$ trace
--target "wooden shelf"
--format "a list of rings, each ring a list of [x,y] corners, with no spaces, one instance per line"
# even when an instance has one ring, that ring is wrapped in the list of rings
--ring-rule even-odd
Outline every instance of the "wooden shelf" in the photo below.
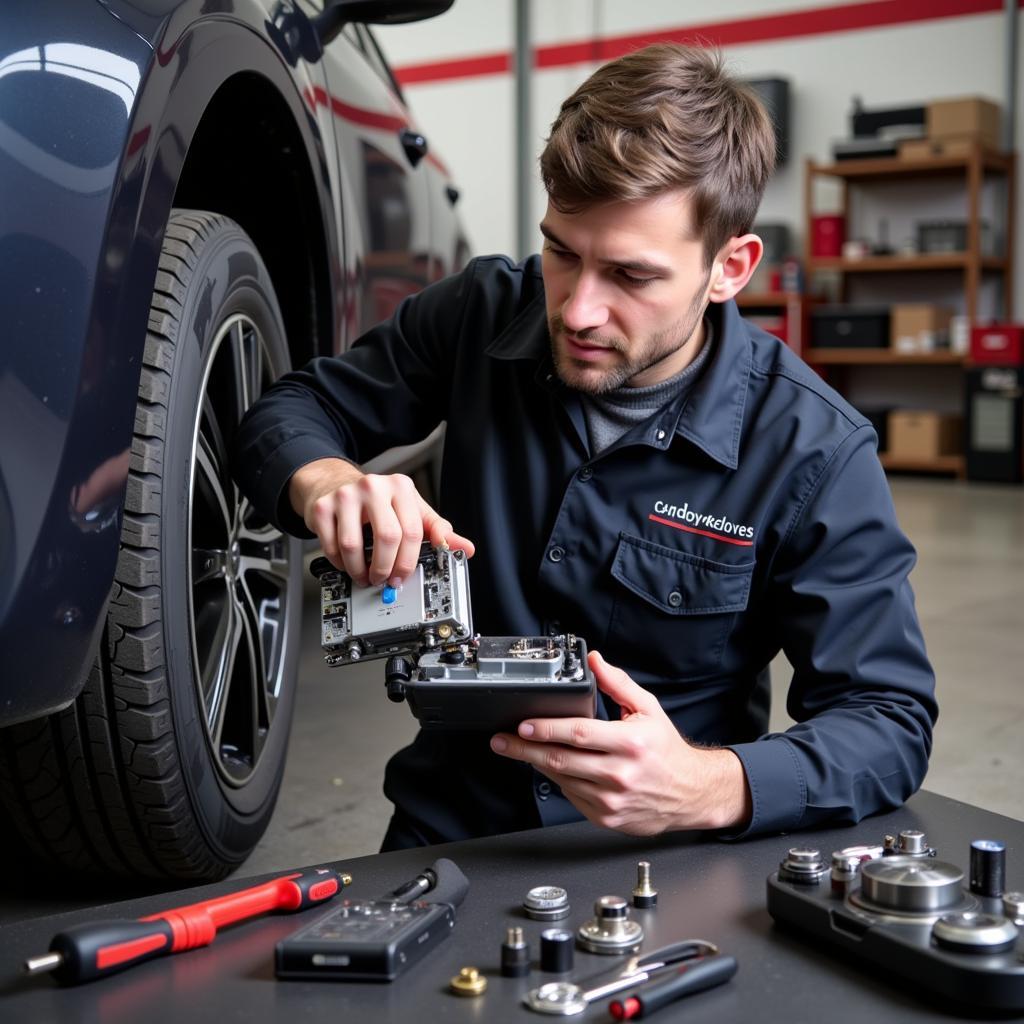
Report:
[[[809,272],[831,270],[848,273],[871,272],[957,270],[963,270],[973,263],[973,258],[966,253],[943,253],[917,256],[869,256],[857,259],[845,259],[837,257],[826,258],[818,257],[808,261]],[[983,270],[1003,271],[1007,270],[1007,261],[1002,258],[984,256],[977,261]]]
[[[797,293],[785,293],[755,292],[749,293],[741,291],[735,298],[738,306],[745,307],[758,307],[785,308],[792,302],[800,302],[801,296]]]
[[[951,474],[962,478],[965,474],[965,459],[963,455],[953,455],[937,456],[930,459],[895,456],[888,453],[880,453],[879,457],[883,467],[888,471],[924,472],[933,473]]]
[[[848,179],[874,178],[878,179],[923,176],[963,174],[972,162],[972,156],[954,157],[938,156],[921,160],[907,160],[896,158],[874,158],[837,161],[830,164],[810,164],[813,173]],[[981,168],[991,171],[1008,172],[1012,166],[1011,155],[987,151],[980,151]]]
[[[919,353],[904,353],[885,348],[812,348],[804,351],[803,358],[808,364],[861,365],[905,365],[909,366],[932,365],[963,366],[966,356],[948,350]]]

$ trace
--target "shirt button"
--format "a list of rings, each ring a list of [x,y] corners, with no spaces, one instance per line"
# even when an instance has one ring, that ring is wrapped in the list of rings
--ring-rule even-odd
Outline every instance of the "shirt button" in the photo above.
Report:
[[[679,591],[672,591],[668,596],[668,602],[673,608],[677,608],[681,606],[683,598]]]
[[[657,439],[660,441],[665,439],[666,433],[664,430],[659,430],[657,433]]]
[[[556,563],[561,561],[565,557],[565,552],[563,548],[556,545],[549,550],[548,556],[551,561]]]
[[[550,783],[546,781],[543,781],[537,785],[537,792],[541,800],[542,799],[547,799],[551,792],[552,788]]]
[[[582,481],[587,481],[591,479],[593,475],[593,469],[589,466],[585,466],[578,472],[578,478]]]

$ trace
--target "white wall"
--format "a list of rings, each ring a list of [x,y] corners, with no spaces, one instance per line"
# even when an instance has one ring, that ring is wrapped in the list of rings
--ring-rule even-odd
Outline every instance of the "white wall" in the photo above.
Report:
[[[726,47],[724,52],[733,69],[744,78],[776,75],[790,79],[792,96],[790,158],[767,188],[760,219],[788,222],[800,241],[803,216],[803,165],[805,157],[828,161],[831,140],[847,135],[851,96],[860,95],[868,107],[896,106],[945,96],[983,95],[1002,102],[1004,82],[1003,14],[998,12]],[[407,85],[406,96],[432,144],[452,170],[462,190],[461,210],[475,252],[515,251],[513,83],[511,73]],[[544,46],[671,28],[846,5],[849,0],[720,0],[714,7],[691,0],[534,0],[531,12],[534,44]],[[396,67],[512,51],[514,39],[512,0],[458,0],[449,13],[425,23],[376,29],[379,41]],[[534,151],[538,155],[561,102],[597,65],[580,65],[535,70],[532,90]],[[1024,260],[1017,260],[1013,302],[1018,319],[1024,316]],[[544,210],[544,194],[537,178],[531,214],[538,221]],[[1024,102],[1018,108],[1017,145],[1024,145]],[[1024,220],[1019,200],[1016,229],[1018,253]],[[1020,50],[1024,55],[1024,17]],[[1017,195],[1022,198],[1019,169]]]

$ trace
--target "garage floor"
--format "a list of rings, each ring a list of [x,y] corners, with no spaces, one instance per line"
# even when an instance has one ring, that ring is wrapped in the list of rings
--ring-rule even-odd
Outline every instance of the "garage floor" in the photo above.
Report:
[[[936,669],[941,710],[926,788],[1019,819],[1024,819],[1024,777],[1020,749],[1024,725],[1024,489],[909,478],[895,478],[892,485],[900,521],[919,551],[919,563],[912,578],[929,651]],[[405,705],[392,705],[385,697],[382,665],[378,662],[343,670],[327,670],[318,651],[317,590],[307,584],[300,684],[287,769],[275,816],[262,842],[238,873],[240,877],[376,852],[391,810],[380,791],[384,764],[391,753],[413,736],[415,721]],[[0,922],[54,912],[76,901],[48,902],[0,892]],[[786,728],[785,693],[790,671],[782,657],[773,667],[775,696],[772,729]]]

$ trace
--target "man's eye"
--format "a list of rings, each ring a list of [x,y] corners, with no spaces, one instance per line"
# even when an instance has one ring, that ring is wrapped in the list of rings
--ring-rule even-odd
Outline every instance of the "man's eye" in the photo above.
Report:
[[[647,286],[654,283],[657,279],[656,277],[637,277],[625,271],[620,271],[621,278],[631,287],[639,288]]]

